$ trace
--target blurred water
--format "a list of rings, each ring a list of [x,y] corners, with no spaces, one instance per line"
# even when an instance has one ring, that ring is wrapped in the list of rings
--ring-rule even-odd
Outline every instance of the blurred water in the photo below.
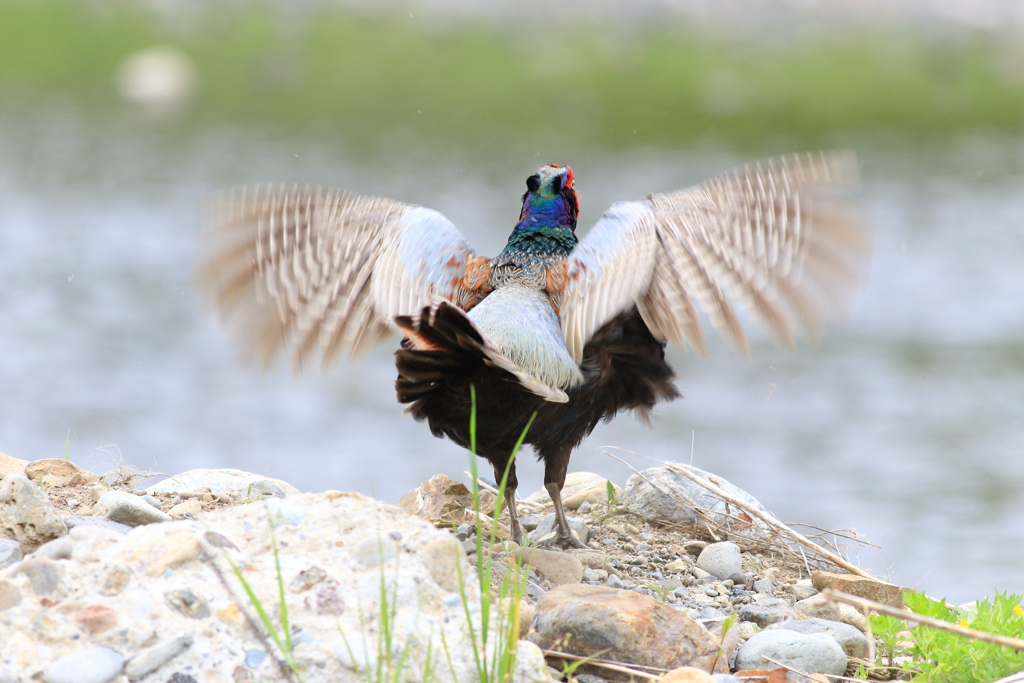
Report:
[[[24,459],[62,457],[69,426],[71,459],[83,465],[103,464],[118,456],[136,467],[171,473],[197,467],[236,467],[286,479],[302,489],[356,489],[391,502],[436,472],[457,476],[468,467],[468,455],[403,415],[393,395],[392,345],[378,348],[367,358],[293,380],[282,368],[267,375],[239,366],[213,318],[198,311],[190,286],[203,195],[239,183],[275,181],[318,182],[428,205],[446,213],[484,254],[499,250],[516,216],[523,180],[540,162],[572,163],[577,174],[586,226],[612,201],[690,185],[747,159],[716,149],[599,151],[579,149],[515,149],[498,142],[488,149],[451,151],[399,138],[376,154],[356,158],[322,140],[277,138],[252,130],[163,131],[131,119],[89,124],[55,106],[54,111],[0,117],[0,450]],[[876,220],[876,249],[870,275],[848,325],[829,327],[822,346],[784,354],[755,332],[752,363],[737,360],[719,343],[707,361],[678,351],[672,357],[686,398],[661,408],[651,429],[625,416],[599,429],[577,452],[572,465],[625,483],[629,469],[599,452],[605,445],[628,449],[633,467],[646,467],[645,458],[691,461],[734,481],[783,518],[830,528],[853,528],[884,548],[879,556],[859,555],[872,570],[960,602],[987,595],[993,587],[1024,593],[1024,419],[1024,272],[1024,141],[978,137],[933,150],[881,139],[852,141],[862,152],[866,199]],[[531,458],[519,465],[524,494],[540,487],[542,470]]]

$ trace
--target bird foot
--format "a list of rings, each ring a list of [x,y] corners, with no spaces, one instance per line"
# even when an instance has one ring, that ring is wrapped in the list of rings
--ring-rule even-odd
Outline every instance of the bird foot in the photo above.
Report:
[[[557,538],[556,545],[564,549],[580,549],[589,550],[589,547],[574,536],[571,536],[567,538]]]
[[[573,549],[591,549],[580,541],[576,535],[573,533],[568,535],[550,535],[536,543],[540,547],[558,547],[566,550]]]

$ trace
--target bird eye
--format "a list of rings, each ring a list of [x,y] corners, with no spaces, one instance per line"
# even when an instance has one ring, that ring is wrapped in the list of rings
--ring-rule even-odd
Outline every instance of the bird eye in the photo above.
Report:
[[[552,180],[551,188],[552,194],[557,194],[561,192],[563,186],[562,183],[563,179],[561,176],[557,176]]]
[[[539,176],[536,174],[527,178],[526,184],[529,192],[536,192],[539,187],[540,182],[539,180]]]

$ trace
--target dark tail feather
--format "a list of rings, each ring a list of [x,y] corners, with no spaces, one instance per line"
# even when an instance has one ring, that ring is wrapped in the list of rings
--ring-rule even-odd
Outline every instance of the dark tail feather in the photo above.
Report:
[[[399,403],[415,403],[442,389],[445,383],[464,381],[483,365],[487,356],[482,337],[462,311],[444,301],[435,306],[424,308],[419,316],[398,316],[395,321],[406,337],[403,348],[395,353],[398,376],[396,387]],[[415,415],[418,409],[415,405],[410,408]]]

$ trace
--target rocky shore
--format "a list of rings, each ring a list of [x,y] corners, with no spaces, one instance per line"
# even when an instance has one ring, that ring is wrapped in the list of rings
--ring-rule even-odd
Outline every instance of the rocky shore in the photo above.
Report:
[[[812,553],[791,552],[759,522],[763,509],[751,496],[706,472],[673,464],[635,474],[621,489],[587,472],[571,474],[563,498],[576,532],[589,549],[566,551],[544,547],[554,523],[546,493],[523,500],[519,510],[532,542],[522,549],[507,540],[507,528],[475,513],[472,495],[464,485],[439,474],[392,506],[352,492],[300,493],[285,482],[233,470],[194,470],[136,491],[131,472],[96,475],[64,460],[22,461],[0,454],[0,679],[57,683],[155,682],[378,681],[402,668],[395,680],[478,681],[482,666],[501,661],[503,640],[515,655],[512,682],[565,681],[569,666],[580,683],[611,681],[706,682],[824,680],[873,665],[874,647],[862,612],[817,596],[826,585],[899,606],[900,588],[845,572]],[[492,564],[492,591],[482,596],[477,575],[478,559]],[[519,578],[522,599],[489,597]],[[484,492],[477,503],[482,513],[493,510],[495,495]],[[716,490],[716,495],[692,481],[691,476]]]

